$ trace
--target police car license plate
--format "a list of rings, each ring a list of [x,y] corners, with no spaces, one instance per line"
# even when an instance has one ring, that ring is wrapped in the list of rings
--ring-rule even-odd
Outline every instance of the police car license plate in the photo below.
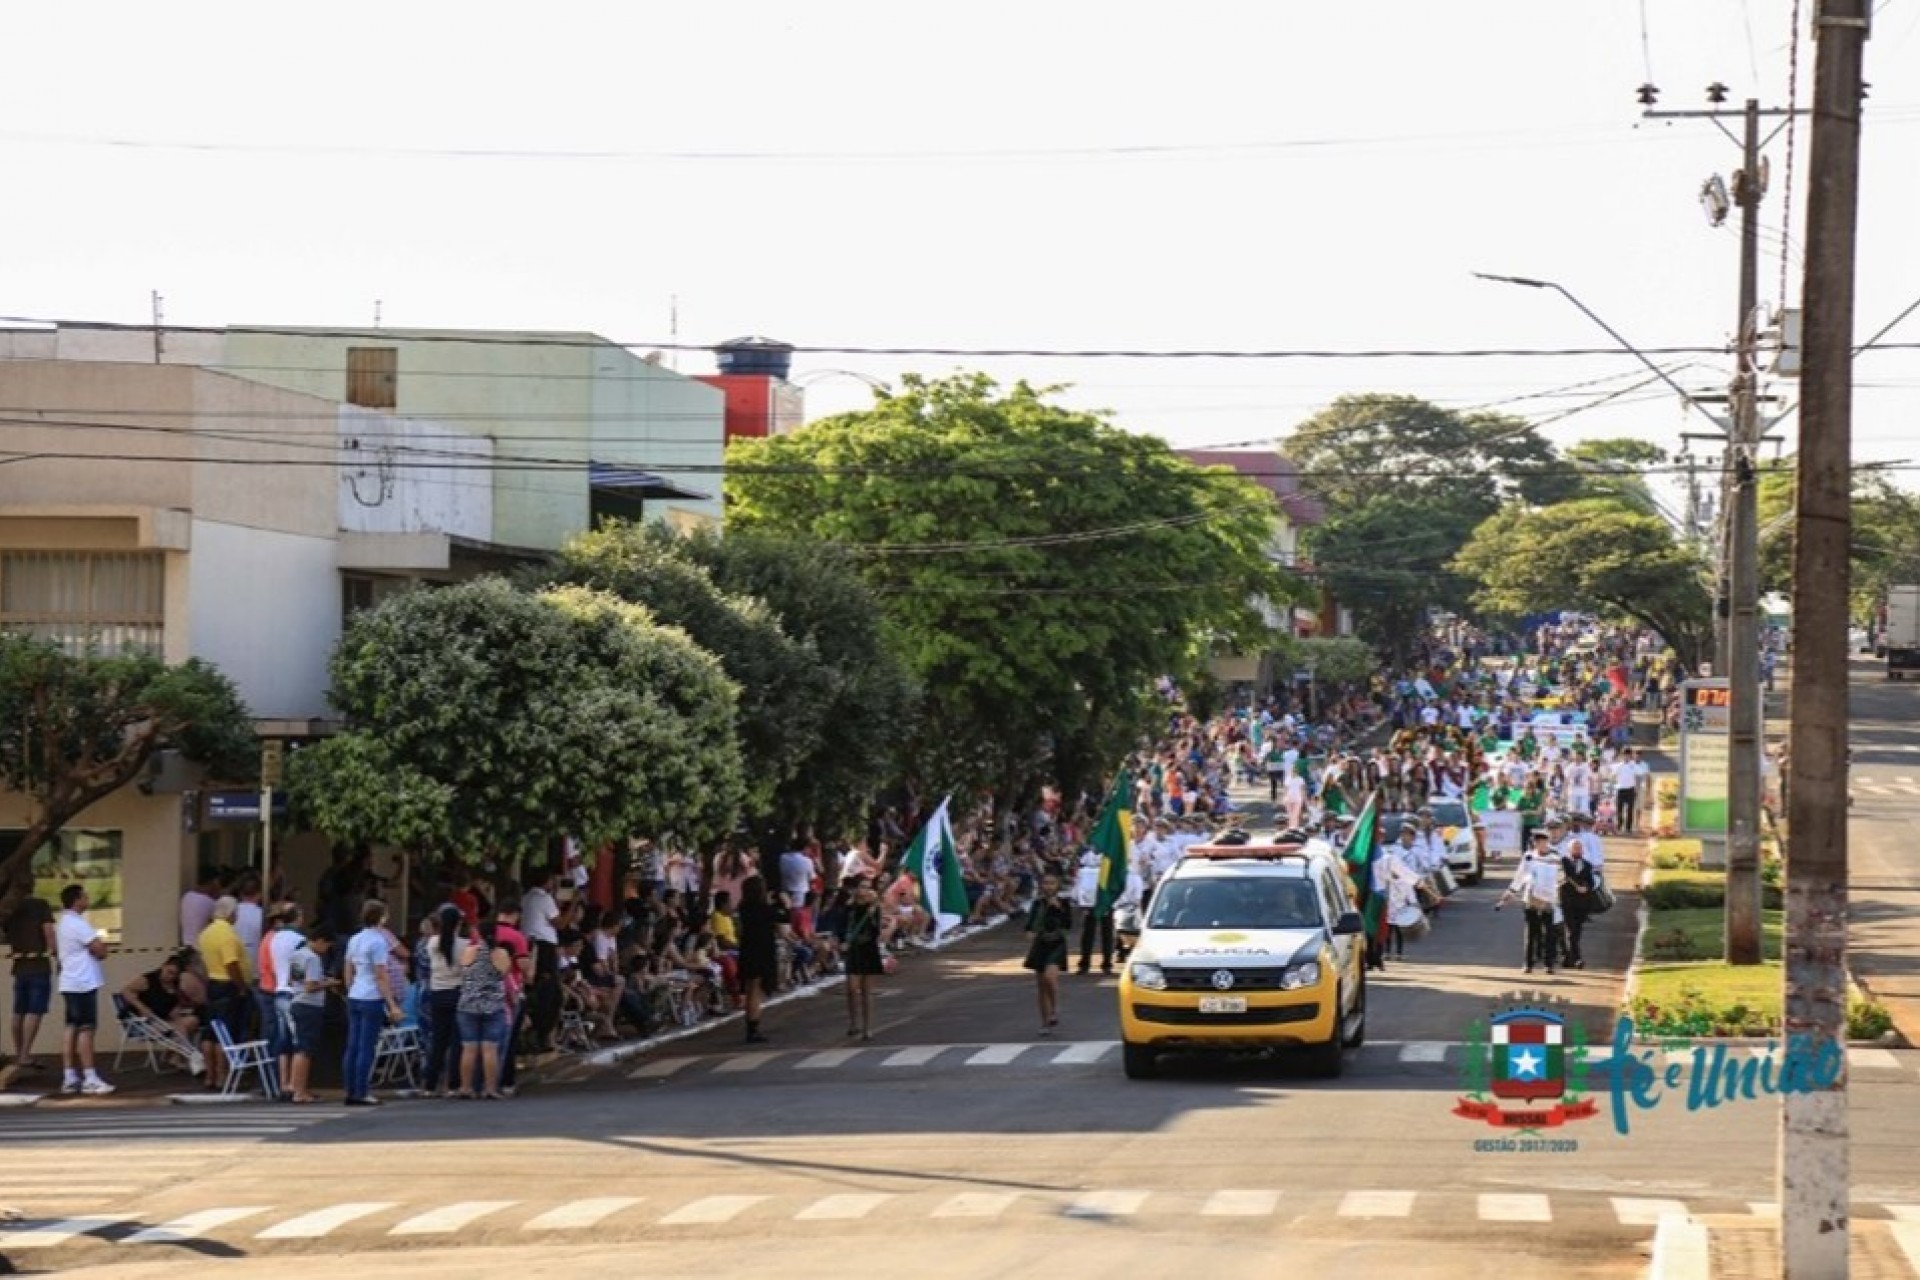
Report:
[[[1203,1014],[1219,1014],[1244,1013],[1247,1009],[1247,999],[1243,996],[1202,996],[1199,1001],[1199,1012]]]

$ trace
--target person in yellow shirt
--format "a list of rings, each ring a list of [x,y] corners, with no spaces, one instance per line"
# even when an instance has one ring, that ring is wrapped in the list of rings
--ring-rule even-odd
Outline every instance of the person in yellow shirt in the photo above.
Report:
[[[223,1023],[234,1042],[247,1039],[248,1012],[252,1009],[250,960],[234,924],[239,902],[229,895],[216,900],[212,919],[199,935],[197,946],[207,969],[207,1020]],[[228,1064],[216,1045],[208,1056],[208,1086],[218,1088],[224,1079]]]
[[[725,890],[714,893],[713,907],[708,923],[708,928],[712,935],[717,949],[729,952],[737,952],[739,948],[738,933],[732,911],[731,895]]]

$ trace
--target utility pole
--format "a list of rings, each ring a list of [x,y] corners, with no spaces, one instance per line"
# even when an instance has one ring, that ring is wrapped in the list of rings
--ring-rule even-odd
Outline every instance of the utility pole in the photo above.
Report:
[[[1743,167],[1735,176],[1733,196],[1741,210],[1739,300],[1735,374],[1731,390],[1732,427],[1729,457],[1727,675],[1730,689],[1725,944],[1726,959],[1732,965],[1757,965],[1763,961],[1759,840],[1762,696],[1759,668],[1757,607],[1759,595],[1756,464],[1759,439],[1757,344],[1758,207],[1765,190],[1759,155],[1759,102],[1750,98],[1744,106]]]
[[[1741,168],[1734,173],[1730,191],[1717,175],[1702,186],[1701,199],[1710,221],[1717,226],[1734,206],[1740,210],[1739,308],[1735,338],[1736,367],[1729,395],[1720,533],[1722,573],[1717,574],[1715,674],[1729,681],[1727,820],[1724,836],[1726,888],[1724,927],[1725,956],[1731,965],[1757,965],[1763,961],[1759,833],[1763,695],[1758,656],[1759,562],[1757,520],[1757,460],[1761,437],[1757,348],[1758,209],[1766,188],[1760,128],[1761,116],[1791,116],[1793,108],[1762,109],[1757,100],[1748,99],[1741,113]],[[1657,87],[1643,84],[1639,93],[1646,118],[1706,118],[1722,129],[1727,86],[1717,83],[1708,87],[1709,111],[1656,111]]]
[[[1784,1094],[1777,1166],[1782,1275],[1792,1280],[1848,1274],[1849,1138],[1844,1050],[1848,894],[1847,789],[1849,545],[1851,538],[1851,381],[1864,43],[1869,35],[1869,0],[1816,0],[1814,23],[1816,49],[1808,201],[1793,593],[1795,644],[1791,719],[1783,1022],[1789,1048],[1831,1055],[1840,1065],[1831,1087]]]
[[[151,303],[153,350],[154,364],[163,363],[164,346],[163,329],[163,297],[157,290],[151,292]]]

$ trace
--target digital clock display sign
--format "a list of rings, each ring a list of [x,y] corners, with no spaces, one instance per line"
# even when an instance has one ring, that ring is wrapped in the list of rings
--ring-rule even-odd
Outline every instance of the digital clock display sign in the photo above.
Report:
[[[1731,706],[1730,689],[1726,687],[1704,686],[1692,684],[1686,688],[1686,705],[1707,708],[1726,708]]]

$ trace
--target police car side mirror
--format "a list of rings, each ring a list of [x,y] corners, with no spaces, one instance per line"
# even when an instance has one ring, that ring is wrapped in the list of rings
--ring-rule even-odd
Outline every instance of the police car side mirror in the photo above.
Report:
[[[1360,913],[1352,911],[1343,913],[1338,919],[1332,930],[1333,935],[1338,936],[1358,935],[1364,932],[1364,922]]]

